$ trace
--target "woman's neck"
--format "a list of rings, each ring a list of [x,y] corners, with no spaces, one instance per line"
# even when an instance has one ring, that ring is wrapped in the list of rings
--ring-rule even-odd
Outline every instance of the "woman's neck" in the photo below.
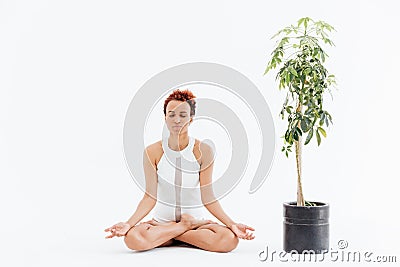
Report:
[[[170,135],[168,139],[168,145],[172,150],[179,151],[183,150],[189,143],[189,137],[187,133],[183,134],[177,135]]]

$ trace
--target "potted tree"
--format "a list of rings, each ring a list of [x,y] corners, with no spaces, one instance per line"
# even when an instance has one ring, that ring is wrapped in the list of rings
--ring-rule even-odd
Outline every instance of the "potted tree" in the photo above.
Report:
[[[317,254],[329,249],[329,204],[321,202],[305,201],[302,188],[302,146],[310,143],[311,139],[316,139],[318,147],[321,142],[321,136],[326,137],[326,132],[324,128],[328,127],[332,122],[332,117],[323,107],[323,97],[326,92],[331,93],[331,87],[336,84],[334,75],[330,74],[324,65],[327,55],[320,44],[334,45],[327,34],[335,29],[325,21],[315,21],[307,16],[298,20],[297,25],[291,25],[279,31],[272,38],[279,38],[273,51],[271,59],[268,63],[264,75],[273,69],[280,67],[275,79],[279,82],[279,89],[287,92],[280,115],[282,119],[287,119],[287,129],[284,135],[284,144],[282,150],[288,158],[293,146],[296,157],[297,175],[297,202],[284,203],[284,250],[288,252],[295,250],[300,254],[307,250],[312,250]]]

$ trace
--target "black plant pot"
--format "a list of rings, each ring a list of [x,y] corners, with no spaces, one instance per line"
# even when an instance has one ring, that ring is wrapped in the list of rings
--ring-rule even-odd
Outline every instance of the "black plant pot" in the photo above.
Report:
[[[310,251],[311,250],[318,254],[329,250],[329,204],[318,202],[313,202],[318,206],[297,206],[295,202],[283,203],[284,211],[283,248],[285,252],[290,252],[295,249],[298,253],[302,253],[306,250]]]

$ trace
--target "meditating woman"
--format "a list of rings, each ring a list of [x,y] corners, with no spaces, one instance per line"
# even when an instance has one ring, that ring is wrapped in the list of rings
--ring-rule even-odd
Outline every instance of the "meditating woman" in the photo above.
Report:
[[[212,191],[212,177],[214,158],[213,148],[188,135],[188,129],[193,120],[196,106],[195,96],[188,90],[177,90],[173,91],[164,102],[164,112],[165,120],[169,133],[169,137],[147,146],[143,154],[143,161],[146,184],[146,191],[135,212],[126,222],[120,222],[104,230],[111,233],[106,238],[125,236],[125,242],[128,248],[138,251],[148,250],[157,247],[170,246],[176,243],[183,242],[208,251],[221,252],[229,252],[237,247],[238,239],[254,240],[253,228],[244,224],[234,222],[224,211]],[[204,207],[224,225],[219,224],[211,220],[206,219]],[[139,223],[153,208],[154,212],[152,220]]]

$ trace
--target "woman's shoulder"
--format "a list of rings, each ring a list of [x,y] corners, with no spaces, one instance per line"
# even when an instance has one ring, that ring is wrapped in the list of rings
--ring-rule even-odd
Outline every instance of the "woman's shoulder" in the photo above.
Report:
[[[199,163],[200,164],[202,163],[201,159],[204,158],[213,158],[214,154],[214,149],[208,144],[197,139],[195,139],[194,147],[193,148],[193,152],[195,156]]]
[[[202,152],[208,152],[213,151],[213,149],[211,145],[207,144],[207,142],[203,142],[198,139],[194,138],[195,142],[194,143],[194,149],[196,149]]]
[[[146,152],[151,159],[155,160],[155,162],[158,162],[161,157],[163,153],[162,145],[162,141],[161,140],[147,146],[145,150],[146,150]]]

